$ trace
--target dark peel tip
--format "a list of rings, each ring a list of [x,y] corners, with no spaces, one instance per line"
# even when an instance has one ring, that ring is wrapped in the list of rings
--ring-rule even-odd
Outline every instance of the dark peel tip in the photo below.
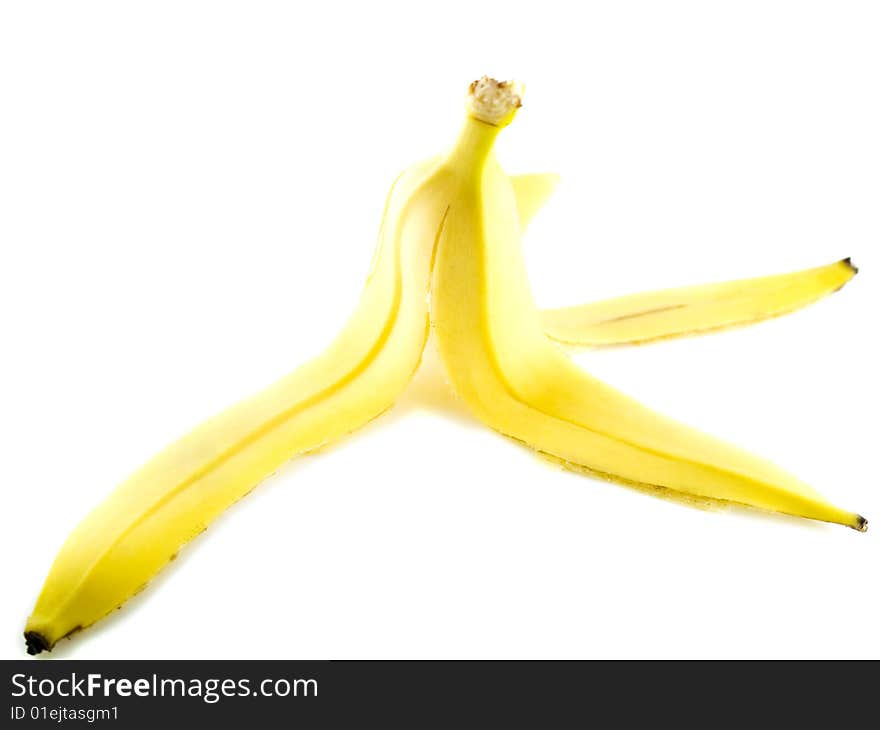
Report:
[[[857,274],[859,270],[857,266],[853,263],[850,257],[847,257],[842,260],[842,263],[849,267],[853,271],[853,275]]]
[[[868,520],[860,515],[857,515],[857,523],[855,529],[861,532],[867,532],[868,526]]]
[[[37,632],[30,631],[32,632],[25,632],[24,636],[26,643],[27,653],[30,655],[36,655],[44,651],[49,651],[50,647],[45,638]]]

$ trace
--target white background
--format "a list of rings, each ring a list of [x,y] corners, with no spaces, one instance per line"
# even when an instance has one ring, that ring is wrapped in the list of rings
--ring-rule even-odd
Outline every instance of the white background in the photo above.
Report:
[[[559,470],[479,425],[452,399],[428,404],[423,374],[396,409],[342,444],[294,462],[232,509],[120,613],[59,646],[52,656],[79,658],[828,657],[880,657],[880,498],[876,338],[880,283],[880,100],[880,16],[873,2],[341,3],[175,2],[6,2],[0,11],[0,271],[2,482],[0,656],[22,657],[21,631],[50,563],[73,525],[132,469],[206,416],[261,387],[321,350],[352,309],[367,270],[387,188],[400,169],[445,148],[457,131],[464,88],[482,73],[526,81],[525,107],[499,142],[499,156],[510,172],[558,170],[564,183],[527,235],[525,248],[537,302],[554,306],[651,288],[781,272],[851,256],[863,271],[845,290],[802,312],[747,329],[644,347],[577,354],[583,367],[665,412],[766,455],[876,523],[870,533],[744,511],[703,512]]]

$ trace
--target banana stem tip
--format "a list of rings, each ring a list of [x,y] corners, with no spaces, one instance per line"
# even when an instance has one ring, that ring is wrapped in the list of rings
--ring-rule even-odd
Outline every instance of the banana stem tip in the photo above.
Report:
[[[466,101],[467,112],[475,119],[494,126],[503,127],[511,121],[516,112],[522,105],[523,85],[516,81],[508,81],[500,82],[486,75],[470,84]]]

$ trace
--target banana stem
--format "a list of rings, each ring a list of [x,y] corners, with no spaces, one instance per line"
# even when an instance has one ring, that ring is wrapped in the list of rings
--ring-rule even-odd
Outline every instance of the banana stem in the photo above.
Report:
[[[466,108],[469,116],[487,124],[501,128],[510,123],[516,112],[522,105],[522,98],[523,86],[519,82],[513,81],[500,82],[486,76],[484,76],[470,85],[466,99]]]

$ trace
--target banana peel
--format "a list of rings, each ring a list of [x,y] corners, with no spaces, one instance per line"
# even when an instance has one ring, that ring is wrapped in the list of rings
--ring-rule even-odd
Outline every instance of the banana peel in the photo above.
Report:
[[[394,404],[417,370],[429,332],[433,331],[449,381],[473,414],[492,428],[576,470],[633,485],[670,491],[686,500],[731,502],[866,530],[866,519],[832,504],[813,488],[767,461],[657,413],[584,372],[569,359],[558,343],[593,347],[649,341],[759,321],[800,308],[842,287],[857,272],[848,259],[814,269],[762,278],[631,295],[606,301],[539,312],[532,298],[520,248],[521,232],[554,191],[559,178],[549,173],[508,177],[494,156],[494,142],[521,106],[521,87],[484,78],[472,83],[467,96],[465,121],[456,142],[446,154],[411,167],[395,181],[388,198],[372,267],[356,311],[335,341],[321,355],[254,396],[218,414],[148,461],[79,524],[64,544],[50,570],[25,629],[26,647],[32,655],[51,648],[62,638],[96,622],[136,593],[221,513],[294,456],[310,452],[363,426]]]

